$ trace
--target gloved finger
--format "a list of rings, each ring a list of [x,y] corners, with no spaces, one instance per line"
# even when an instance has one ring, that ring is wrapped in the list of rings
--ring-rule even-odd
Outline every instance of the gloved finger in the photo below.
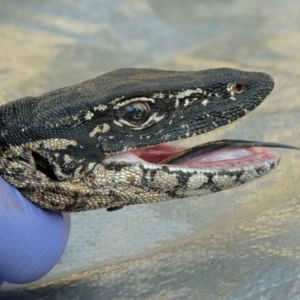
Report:
[[[55,265],[60,258],[66,247],[70,230],[70,218],[69,214],[63,214],[42,209],[22,196],[19,191],[11,186],[0,177],[0,277],[0,281],[2,280],[14,283],[26,283],[34,281],[47,274]]]

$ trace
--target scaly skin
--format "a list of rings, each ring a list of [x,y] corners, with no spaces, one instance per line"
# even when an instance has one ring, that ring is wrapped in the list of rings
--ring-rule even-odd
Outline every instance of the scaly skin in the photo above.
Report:
[[[0,175],[17,188],[31,200],[44,208],[60,211],[80,211],[101,208],[118,208],[125,205],[154,202],[206,194],[237,186],[267,173],[278,164],[279,157],[246,167],[236,167],[221,169],[206,169],[154,164],[141,161],[130,161],[115,159],[112,154],[125,152],[143,147],[148,147],[201,134],[230,123],[243,116],[258,106],[272,90],[274,85],[272,78],[267,73],[247,72],[231,69],[216,69],[194,72],[182,72],[141,69],[120,69],[76,85],[56,90],[37,97],[26,97],[7,104],[0,107]],[[138,113],[134,110],[137,106]]]

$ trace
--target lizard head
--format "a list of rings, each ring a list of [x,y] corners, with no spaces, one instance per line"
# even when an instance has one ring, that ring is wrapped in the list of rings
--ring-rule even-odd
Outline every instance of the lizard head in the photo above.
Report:
[[[3,132],[14,131],[19,138],[6,137],[1,143],[8,147],[2,151],[20,159],[12,172],[12,163],[6,171],[2,170],[0,174],[17,187],[32,200],[44,207],[56,210],[75,211],[105,207],[110,208],[131,204],[161,201],[213,192],[236,186],[261,176],[275,167],[279,160],[277,153],[250,147],[247,151],[228,151],[226,147],[219,151],[218,162],[231,160],[229,164],[215,163],[216,158],[209,162],[196,165],[165,163],[159,163],[187,149],[166,143],[172,141],[198,135],[228,124],[242,117],[257,107],[273,89],[274,81],[268,74],[256,72],[247,72],[231,69],[217,69],[193,72],[182,72],[145,69],[120,69],[76,85],[50,92],[39,97],[22,99],[2,107],[2,111],[14,111],[30,108],[29,119],[18,121],[9,128],[7,124]],[[16,168],[27,171],[16,172]],[[10,159],[6,158],[6,165]]]

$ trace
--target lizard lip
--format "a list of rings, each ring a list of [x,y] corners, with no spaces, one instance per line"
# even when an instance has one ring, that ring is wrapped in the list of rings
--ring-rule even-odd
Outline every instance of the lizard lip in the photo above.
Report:
[[[261,164],[272,161],[279,162],[280,156],[278,153],[269,149],[270,147],[294,149],[300,150],[300,149],[295,147],[276,143],[271,143],[235,140],[220,140],[197,146],[190,148],[175,145],[167,143],[145,148],[142,148],[109,156],[102,162],[109,163],[123,162],[127,164],[138,163],[147,164],[165,165],[184,168],[203,169],[218,169],[243,168]]]

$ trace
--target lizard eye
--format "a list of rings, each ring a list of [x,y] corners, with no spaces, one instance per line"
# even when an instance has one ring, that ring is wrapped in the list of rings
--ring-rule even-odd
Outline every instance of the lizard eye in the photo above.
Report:
[[[133,102],[121,108],[121,115],[123,119],[130,123],[134,125],[138,125],[143,123],[147,121],[150,115],[150,109],[149,105],[145,102]]]
[[[120,103],[117,103],[114,107],[114,116],[115,118],[114,123],[118,126],[132,129],[133,130],[143,130],[152,126],[156,124],[161,121],[164,117],[164,115],[161,111],[157,111],[154,99],[150,98],[142,97],[136,97],[138,98],[126,100]]]

